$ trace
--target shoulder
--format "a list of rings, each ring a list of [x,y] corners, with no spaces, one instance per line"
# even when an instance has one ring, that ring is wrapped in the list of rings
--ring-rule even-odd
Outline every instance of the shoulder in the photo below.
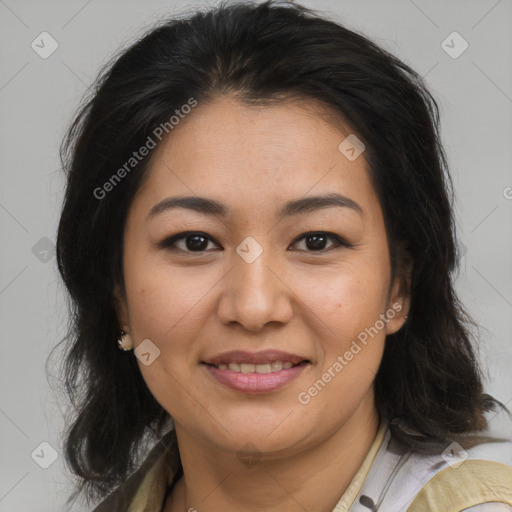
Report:
[[[160,501],[165,493],[167,482],[171,472],[177,473],[177,445],[174,430],[166,434],[151,450],[137,470],[122,484],[118,487],[93,510],[93,512],[126,512],[133,509],[134,505],[140,503],[146,504],[152,501]]]
[[[499,512],[503,511],[512,512],[512,443],[510,439],[512,431],[512,423],[510,423],[506,436],[492,435],[488,432],[483,432],[478,436],[459,436],[444,444],[432,444],[425,451],[411,450],[400,443],[388,433],[374,461],[356,501],[350,509],[351,512],[368,512],[369,503],[381,512]]]
[[[420,490],[412,502],[407,508],[407,512],[458,512],[464,510],[480,511],[485,510],[512,510],[508,508],[502,508],[504,504],[512,505],[512,466],[495,461],[483,459],[469,459],[470,454],[468,450],[461,460],[455,465],[446,467],[434,474]]]
[[[499,435],[488,430],[477,436],[461,436],[438,448],[444,464],[434,470],[427,464],[424,471],[428,479],[407,509],[407,512],[420,512],[424,511],[435,512],[458,512],[464,510],[476,512],[510,510],[512,505],[512,423],[509,422],[505,435]]]

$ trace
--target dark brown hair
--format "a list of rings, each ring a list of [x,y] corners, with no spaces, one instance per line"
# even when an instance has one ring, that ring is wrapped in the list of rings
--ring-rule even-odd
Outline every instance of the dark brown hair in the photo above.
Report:
[[[122,268],[122,237],[127,211],[149,167],[151,154],[141,160],[129,174],[100,200],[94,194],[151,134],[191,97],[204,104],[220,94],[232,93],[248,104],[263,100],[270,103],[281,96],[317,99],[347,123],[366,146],[365,158],[385,216],[393,276],[407,257],[412,264],[410,313],[404,328],[387,338],[382,364],[374,382],[379,413],[389,420],[397,419],[430,439],[445,439],[454,433],[478,431],[486,425],[483,414],[497,403],[484,393],[469,328],[471,321],[456,297],[452,281],[458,259],[453,211],[453,191],[440,138],[438,105],[416,72],[360,34],[299,5],[268,3],[223,4],[208,11],[161,22],[104,68],[72,124],[60,151],[67,184],[57,238],[58,267],[70,297],[70,326],[66,338],[65,383],[75,410],[65,441],[67,462],[79,479],[79,492],[85,489],[90,499],[103,496],[133,472],[144,440],[151,434],[157,440],[170,417],[147,389],[133,354],[121,354],[115,344],[120,330],[112,295],[116,283],[124,290]],[[395,428],[394,433],[407,441],[406,433]]]

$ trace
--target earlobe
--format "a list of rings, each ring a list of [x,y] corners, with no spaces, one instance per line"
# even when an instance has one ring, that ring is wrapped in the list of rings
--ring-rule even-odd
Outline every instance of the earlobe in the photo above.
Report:
[[[123,351],[127,352],[133,349],[133,340],[130,334],[123,331],[121,331],[120,338],[116,341],[118,341],[118,348]]]

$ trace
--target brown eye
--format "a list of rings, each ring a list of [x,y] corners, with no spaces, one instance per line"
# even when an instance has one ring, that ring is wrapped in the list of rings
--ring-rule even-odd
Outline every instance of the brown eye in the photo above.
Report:
[[[193,252],[197,253],[206,252],[209,242],[216,243],[207,234],[200,232],[185,232],[173,236],[164,240],[164,241],[158,244],[160,248],[164,248],[170,250],[177,250],[185,252]]]
[[[159,248],[175,251],[181,251],[187,253],[203,253],[209,251],[208,247],[210,242],[218,246],[221,246],[204,232],[183,232],[168,238],[158,244]],[[319,252],[326,251],[340,247],[340,246],[349,247],[353,246],[340,237],[332,233],[322,232],[311,232],[303,235],[295,240],[293,245],[295,245],[300,241],[304,240],[305,244],[304,248],[299,249],[308,252]]]
[[[208,245],[208,239],[201,235],[193,235],[185,237],[185,245],[187,250],[196,251],[201,251],[205,250]]]
[[[299,241],[304,240],[307,252],[318,252],[322,251],[327,250],[341,246],[345,246],[347,247],[351,246],[350,244],[338,236],[332,233],[322,232],[311,232],[303,235],[294,241],[294,245]],[[329,241],[333,242],[332,246],[326,247]]]

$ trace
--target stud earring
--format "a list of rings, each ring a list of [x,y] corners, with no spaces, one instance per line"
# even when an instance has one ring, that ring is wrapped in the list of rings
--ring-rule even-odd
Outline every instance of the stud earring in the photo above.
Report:
[[[120,339],[117,340],[118,344],[118,348],[123,351],[129,351],[133,349],[133,342],[132,338],[130,334],[123,331],[121,331],[121,334]]]

